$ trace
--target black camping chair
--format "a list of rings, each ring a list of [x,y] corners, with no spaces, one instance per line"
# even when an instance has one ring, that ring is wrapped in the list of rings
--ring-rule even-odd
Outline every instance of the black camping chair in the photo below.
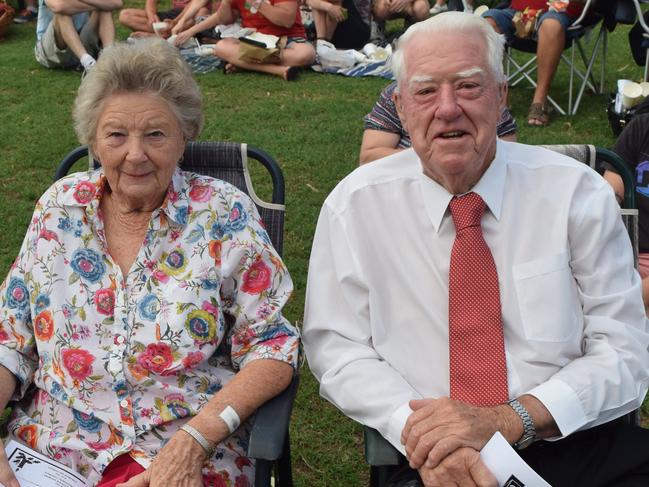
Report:
[[[568,67],[569,71],[568,104],[564,109],[553,97],[548,96],[547,101],[562,115],[575,115],[580,104],[584,92],[587,87],[596,94],[602,94],[604,90],[604,80],[607,49],[607,32],[613,28],[615,23],[612,19],[608,18],[609,10],[600,8],[600,4],[604,5],[610,0],[586,0],[582,15],[572,23],[568,30],[571,35],[571,40],[567,40],[565,50],[570,52],[570,56],[562,53],[561,59]],[[515,38],[512,42],[508,43],[505,55],[507,80],[512,87],[525,80],[536,89],[536,81],[532,76],[537,69],[536,62],[537,42],[533,39],[523,39]],[[587,52],[585,42],[588,38],[588,34],[599,26],[597,35],[591,49]],[[524,62],[518,62],[512,54],[514,50],[531,54],[532,56]],[[601,58],[600,64],[601,68],[599,81],[595,80],[592,72],[599,53]],[[512,1],[506,1],[496,5],[499,9],[508,8]],[[580,58],[575,58],[578,51]],[[580,83],[578,88],[575,83]]]
[[[275,249],[281,256],[283,247],[284,213],[285,190],[283,174],[277,162],[265,151],[239,143],[227,142],[188,142],[180,165],[182,169],[221,179],[232,184],[250,196],[256,205]],[[299,382],[299,375],[295,374],[290,384],[282,393],[268,401],[257,410],[249,441],[248,456],[256,460],[255,487],[293,487],[289,431],[289,421]],[[248,163],[249,159],[253,159],[264,165],[272,180],[272,199],[270,203],[262,201],[256,194],[253,188]],[[62,161],[56,171],[54,181],[64,177],[76,162],[88,156],[88,146],[81,146],[70,152]],[[98,163],[92,160],[87,163],[90,168],[98,167]]]
[[[638,212],[635,202],[635,187],[634,176],[622,159],[612,151],[591,145],[546,145],[544,147],[569,156],[590,166],[601,174],[604,170],[606,162],[611,164],[621,176],[624,182],[625,191],[623,203],[620,212],[630,237],[633,249],[635,266],[637,266],[638,244]],[[387,441],[381,435],[377,430],[364,425],[364,441],[366,461],[370,467],[370,487],[384,487],[392,475],[407,462],[404,456]],[[626,415],[623,420],[631,424],[639,424],[639,411]]]

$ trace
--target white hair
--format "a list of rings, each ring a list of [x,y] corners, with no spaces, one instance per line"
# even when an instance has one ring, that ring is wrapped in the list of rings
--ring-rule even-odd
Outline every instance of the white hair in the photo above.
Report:
[[[399,38],[397,49],[391,58],[391,69],[397,81],[397,91],[404,80],[406,71],[405,52],[411,40],[417,36],[442,32],[451,33],[460,35],[474,33],[481,35],[485,41],[487,61],[491,72],[497,82],[502,83],[506,80],[503,69],[503,54],[505,42],[504,36],[496,32],[486,20],[481,17],[466,13],[453,11],[439,14],[426,20],[414,24]]]

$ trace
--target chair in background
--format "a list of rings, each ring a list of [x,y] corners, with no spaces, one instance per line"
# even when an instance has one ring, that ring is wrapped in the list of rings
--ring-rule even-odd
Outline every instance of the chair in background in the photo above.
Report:
[[[588,165],[602,175],[606,163],[611,164],[621,176],[624,182],[625,193],[620,213],[630,237],[633,249],[635,266],[637,266],[638,248],[638,212],[635,202],[635,179],[633,174],[621,158],[615,153],[609,150],[591,145],[547,145],[543,147],[568,156]],[[386,485],[390,477],[403,465],[407,463],[405,457],[385,439],[381,435],[377,430],[364,425],[365,458],[370,468],[370,487],[382,487]],[[639,412],[635,411],[625,416],[623,420],[630,424],[639,424]]]
[[[604,90],[604,82],[607,48],[607,32],[613,28],[615,24],[614,19],[602,17],[609,11],[598,8],[598,0],[586,0],[581,16],[572,23],[568,30],[571,40],[567,40],[561,59],[567,66],[569,70],[568,104],[564,109],[553,97],[548,96],[547,101],[562,115],[575,115],[578,109],[584,92],[587,87],[596,94],[602,94]],[[508,43],[505,55],[507,80],[512,87],[525,80],[536,89],[537,83],[532,76],[537,69],[536,60],[537,42],[532,39],[523,39],[515,38],[512,42]],[[513,54],[514,50],[528,53],[532,55],[526,62],[518,62]],[[599,82],[594,78],[593,71],[599,52],[601,59]],[[594,30],[598,30],[591,49],[587,52],[586,43]],[[495,8],[507,8],[512,1],[507,1],[500,4]],[[566,49],[570,51],[570,56],[565,54]],[[575,58],[578,52],[580,58]]]
[[[642,60],[644,63],[644,72],[643,79],[647,82],[649,71],[649,25],[642,10],[641,4],[648,4],[649,0],[618,0],[634,10],[633,14],[637,19],[637,23],[629,34],[629,39],[635,60],[638,65],[642,65]],[[640,54],[644,52],[644,57]]]
[[[239,143],[227,142],[200,141],[187,143],[182,161],[180,165],[182,169],[214,177],[229,182],[250,196],[257,207],[273,245],[281,256],[283,248],[284,213],[285,190],[283,174],[277,162],[265,151]],[[299,376],[295,374],[291,383],[282,393],[268,401],[257,410],[249,441],[248,456],[256,460],[255,487],[293,487],[289,431],[290,417],[299,382]],[[272,180],[272,198],[270,203],[261,200],[256,194],[253,187],[248,164],[249,159],[253,159],[264,165]],[[53,179],[57,180],[66,175],[75,162],[88,156],[88,146],[81,146],[71,152],[61,161]],[[89,160],[89,168],[98,167],[98,162]]]

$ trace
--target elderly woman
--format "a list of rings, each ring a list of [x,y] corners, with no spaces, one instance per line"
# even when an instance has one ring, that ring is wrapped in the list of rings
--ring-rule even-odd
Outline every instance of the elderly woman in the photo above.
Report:
[[[279,45],[279,63],[263,63],[251,62],[240,57],[240,40],[233,38],[223,38],[215,46],[213,54],[226,61],[226,74],[239,69],[262,72],[278,76],[288,81],[295,79],[298,68],[312,64],[315,59],[315,51],[312,45],[307,42],[305,30],[303,26],[297,0],[222,0],[217,12],[177,35],[174,43],[180,47],[190,38],[205,30],[213,28],[218,25],[231,24],[240,19],[242,27],[255,29],[259,33],[286,38],[286,45]]]
[[[74,174],[55,183],[39,200],[18,257],[0,291],[0,406],[17,400],[9,424],[10,433],[33,448],[77,470],[93,485],[109,486],[133,477],[125,486],[229,485],[248,486],[254,477],[254,464],[245,456],[249,429],[245,419],[260,405],[288,386],[298,354],[298,333],[280,314],[293,288],[285,266],[272,247],[252,201],[228,183],[178,169],[186,141],[199,135],[202,123],[202,98],[187,66],[174,48],[158,38],[108,48],[81,84],[73,112],[80,142],[88,144],[102,168],[92,172]],[[0,455],[0,484],[16,486],[5,457]]]

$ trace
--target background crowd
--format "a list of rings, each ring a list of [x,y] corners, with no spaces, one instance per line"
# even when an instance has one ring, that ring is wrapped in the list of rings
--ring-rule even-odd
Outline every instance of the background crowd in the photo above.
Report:
[[[214,110],[206,109],[207,122],[204,138],[223,138],[243,140],[269,149],[281,161],[289,181],[289,219],[286,250],[288,265],[293,271],[298,291],[288,311],[292,321],[301,316],[302,303],[300,270],[308,253],[315,212],[333,184],[356,165],[363,126],[362,117],[369,112],[386,82],[381,80],[354,80],[306,73],[299,86],[290,88],[265,78],[236,76],[229,80],[219,75],[200,79],[208,103],[214,103]],[[3,182],[2,223],[15,230],[2,237],[3,261],[5,268],[17,250],[17,242],[24,233],[25,212],[30,212],[35,198],[46,186],[52,168],[60,156],[73,146],[67,110],[78,81],[78,74],[41,70],[32,57],[33,30],[17,26],[11,30],[12,38],[0,47],[3,85],[2,106],[8,108],[3,117],[2,138],[8,149],[2,157],[10,176]],[[354,479],[364,475],[362,462],[357,461],[358,434],[351,422],[343,422],[335,432],[340,449],[344,449],[343,462],[333,460],[341,451],[323,451],[313,444],[322,443],[323,425],[337,421],[338,415],[317,399],[313,385],[307,376],[297,407],[298,415],[294,424],[297,456],[296,469],[303,485],[332,485],[331,479],[343,476]],[[514,113],[520,120],[519,140],[535,143],[585,142],[611,146],[614,140],[605,120],[603,97],[593,97],[576,118],[556,118],[556,124],[545,131],[533,131],[524,126],[526,111],[533,94],[529,90],[514,90],[511,101]],[[633,67],[626,43],[626,31],[621,29],[615,32],[611,48],[619,55],[608,57],[612,63],[607,74],[609,85],[617,77],[638,78],[638,71]],[[313,418],[314,404],[328,412],[320,418]],[[559,75],[554,84],[560,90],[566,86],[565,78]],[[38,98],[37,88],[47,84],[46,98]],[[8,209],[10,198],[17,198],[18,211]],[[117,24],[117,38],[126,38],[127,31]],[[278,113],[283,125],[280,138],[276,128]],[[38,188],[24,182],[29,178],[39,181]],[[44,130],[56,140],[43,142]]]

